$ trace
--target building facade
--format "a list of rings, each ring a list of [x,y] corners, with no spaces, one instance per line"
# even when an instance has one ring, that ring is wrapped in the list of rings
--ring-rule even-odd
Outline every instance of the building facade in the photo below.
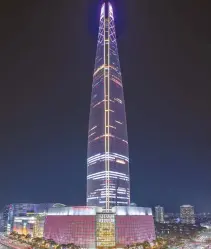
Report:
[[[155,209],[155,221],[158,223],[164,223],[164,207],[158,206],[156,206]]]
[[[146,241],[151,241],[155,239],[155,234],[154,223],[151,208],[133,207],[128,206],[126,207],[120,206],[114,207],[108,212],[99,207],[84,206],[86,207],[76,207],[54,208],[50,209],[47,217],[46,218],[44,229],[44,235],[45,239],[51,239],[60,244],[64,244],[73,243],[82,248],[113,248],[117,246],[122,248],[126,245]]]
[[[195,220],[194,207],[190,205],[182,205],[184,206],[180,206],[180,215],[181,223],[184,224],[195,224]]]
[[[27,223],[27,225],[26,229],[31,226],[31,222],[30,220],[32,216],[37,216],[35,215],[40,214],[47,213],[49,208],[53,207],[54,203],[43,203],[39,204],[27,203],[13,203],[15,204],[10,204],[5,207],[5,213],[4,217],[5,231],[8,234],[15,230],[20,232],[21,234],[23,232],[25,228],[24,228]],[[17,222],[16,223],[15,225],[15,218]]]
[[[14,217],[13,227],[13,231],[17,232],[17,233],[26,235],[30,233],[31,237],[42,238],[44,237],[44,227],[46,215],[46,213],[42,213],[44,214],[37,214],[20,217]]]
[[[44,227],[46,215],[42,214],[40,214],[36,216],[36,220],[34,225],[33,228],[33,237],[39,238],[43,238],[44,236]]]
[[[4,219],[4,215],[3,211],[1,212],[0,213],[0,232],[4,232],[5,226]]]
[[[13,229],[12,230],[20,234],[24,234],[25,235],[30,234],[33,238],[33,234],[34,226],[36,222],[36,217],[34,216],[24,216],[22,217],[14,217],[13,225]]]
[[[128,146],[127,128],[122,80],[116,37],[113,10],[111,4],[106,2],[102,6],[101,10],[97,48],[93,78],[90,113],[89,121],[88,142],[87,165],[87,206],[100,206],[108,209],[114,206],[128,206],[130,201],[129,157]]]

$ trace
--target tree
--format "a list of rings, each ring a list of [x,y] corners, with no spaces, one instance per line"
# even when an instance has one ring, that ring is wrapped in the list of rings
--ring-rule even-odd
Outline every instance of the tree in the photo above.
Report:
[[[157,243],[156,239],[152,241],[153,245],[156,245]]]
[[[65,246],[67,246],[67,248],[73,249],[75,246],[73,243],[69,243]]]
[[[32,244],[33,242],[36,246],[37,247],[38,247],[42,244],[43,240],[42,238],[36,237],[32,239]]]
[[[48,239],[47,242],[50,246],[51,248],[55,246],[57,246],[57,244],[54,240],[50,239]]]
[[[140,249],[142,249],[143,248],[142,243],[136,243],[135,248]]]
[[[10,234],[10,236],[16,236],[18,233],[16,231],[12,231]]]
[[[26,239],[30,239],[32,237],[31,234],[27,234],[25,237]]]
[[[25,240],[26,240],[28,244],[29,240],[30,242],[32,237],[31,234],[28,234],[25,236]]]
[[[148,241],[144,241],[142,244],[143,248],[146,249],[150,248],[151,247],[149,242]]]
[[[159,245],[163,245],[164,241],[164,239],[159,237],[156,239],[156,241]]]

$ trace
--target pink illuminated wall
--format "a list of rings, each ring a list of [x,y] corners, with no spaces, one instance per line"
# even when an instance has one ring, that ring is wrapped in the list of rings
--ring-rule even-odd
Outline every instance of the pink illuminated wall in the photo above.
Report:
[[[56,242],[60,244],[64,244],[73,243],[84,248],[95,248],[95,222],[96,216],[80,215],[61,215],[57,216],[51,215],[53,216],[47,216],[45,221],[44,234],[45,239],[52,239]],[[146,241],[151,241],[155,239],[155,234],[153,216],[151,215],[124,215],[120,216],[116,215],[116,244],[125,245]]]
[[[146,241],[151,241],[155,239],[155,232],[154,225],[153,216],[149,215],[140,215],[134,216],[136,215],[132,216],[116,216],[116,243],[125,245]]]
[[[95,243],[95,216],[75,216],[69,215],[71,216],[47,216],[46,218],[44,230],[44,235],[45,239],[52,239],[56,242],[60,244],[64,244],[73,243],[84,248],[88,248],[92,247]]]

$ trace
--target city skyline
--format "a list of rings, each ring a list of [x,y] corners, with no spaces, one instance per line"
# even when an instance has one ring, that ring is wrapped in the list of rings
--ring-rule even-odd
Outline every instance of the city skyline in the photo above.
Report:
[[[130,187],[129,164],[129,157],[126,114],[121,71],[120,66],[114,19],[113,8],[109,1],[102,4],[100,15],[98,39],[97,44],[97,48],[93,78],[89,123],[88,142],[87,169],[87,206],[100,206],[105,207],[108,211],[113,206],[128,206],[130,202]]]
[[[99,1],[68,1],[58,1],[29,3],[25,0],[11,5],[3,1],[0,9],[1,13],[2,37],[0,44],[2,55],[0,59],[1,71],[1,121],[0,125],[1,135],[0,149],[1,157],[0,206],[9,203],[29,202],[33,203],[54,202],[66,203],[72,205],[85,205],[86,171],[88,118],[93,67],[96,50],[96,39],[98,30],[100,7]],[[179,206],[188,203],[194,206],[196,212],[207,212],[211,210],[210,191],[210,128],[211,124],[210,109],[210,83],[209,32],[209,9],[205,3],[193,4],[189,1],[176,3],[166,2],[162,6],[158,1],[151,5],[146,1],[115,0],[113,5],[125,95],[130,151],[131,201],[140,206],[154,206],[159,204],[165,207],[166,212],[179,210]]]

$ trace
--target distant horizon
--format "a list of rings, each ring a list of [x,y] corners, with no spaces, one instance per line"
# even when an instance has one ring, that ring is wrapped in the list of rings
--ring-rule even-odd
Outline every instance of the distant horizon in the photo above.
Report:
[[[6,206],[10,205],[19,204],[33,204],[37,205],[42,204],[61,204],[66,206],[67,207],[85,207],[85,206],[89,207],[91,206],[83,205],[73,205],[69,204],[71,205],[65,203],[55,202],[42,202],[38,203],[32,202],[18,202],[12,203],[13,202],[3,205],[0,209],[0,213]],[[136,204],[137,203],[131,202],[131,204],[135,204],[138,206],[136,207],[142,207],[151,208],[154,214],[154,211],[156,206],[160,206],[164,208],[164,214],[172,214],[170,213],[176,214],[180,214],[180,209],[179,209],[180,207],[185,205],[186,207],[186,204],[184,204],[180,206],[179,207],[177,211],[171,211],[167,210],[166,212],[165,206],[161,205],[147,206],[143,206],[143,205],[141,206]],[[202,211],[198,212],[196,211],[196,207],[194,206],[193,205],[194,209],[194,213],[196,214],[200,214],[204,213],[208,214],[210,213],[211,215],[211,212],[204,212]],[[190,206],[192,206],[191,204]]]

